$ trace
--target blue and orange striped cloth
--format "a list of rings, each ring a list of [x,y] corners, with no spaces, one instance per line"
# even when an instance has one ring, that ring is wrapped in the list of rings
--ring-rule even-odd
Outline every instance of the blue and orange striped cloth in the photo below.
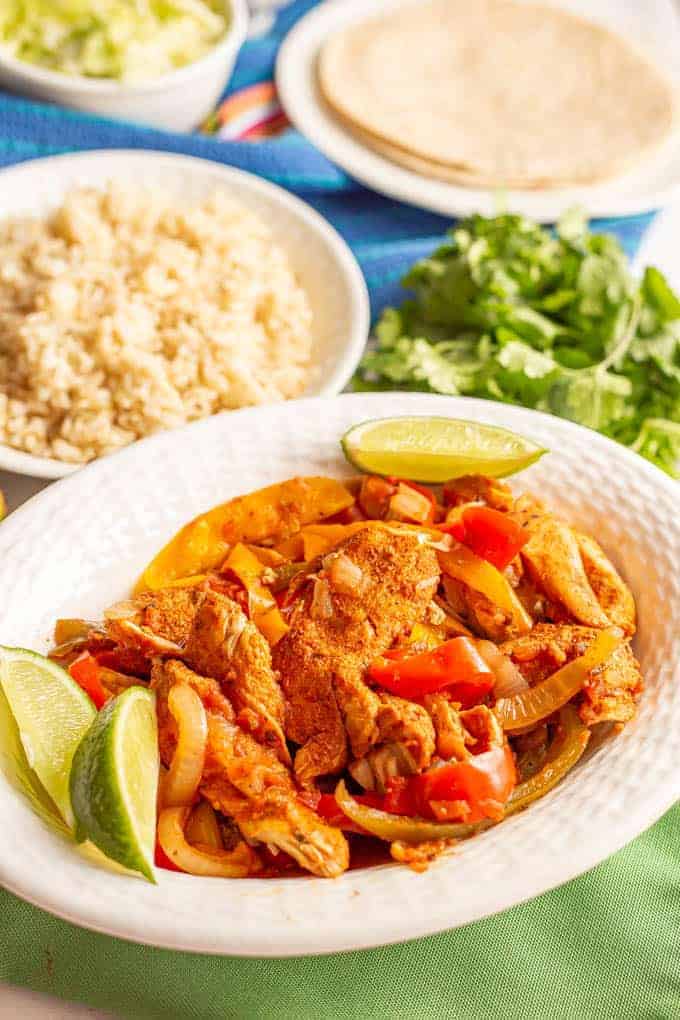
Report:
[[[332,222],[354,251],[367,278],[374,314],[399,297],[399,279],[413,262],[429,253],[441,240],[450,223],[449,219],[378,195],[355,182],[289,126],[278,103],[272,79],[277,51],[288,30],[319,1],[299,0],[282,5],[280,0],[252,0],[251,34],[242,49],[226,96],[207,124],[196,135],[173,134],[133,124],[110,121],[34,103],[0,92],[0,167],[49,154],[100,148],[142,148],[186,153],[240,167],[276,183],[301,196]],[[632,255],[652,216],[647,215],[599,223],[602,228],[614,231]]]

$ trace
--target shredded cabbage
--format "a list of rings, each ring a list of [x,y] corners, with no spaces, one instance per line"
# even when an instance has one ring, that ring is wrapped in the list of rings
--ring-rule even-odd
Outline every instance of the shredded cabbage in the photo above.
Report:
[[[0,53],[66,74],[103,78],[134,82],[159,76],[198,59],[217,43],[229,27],[224,4],[217,0],[5,0],[0,6]]]

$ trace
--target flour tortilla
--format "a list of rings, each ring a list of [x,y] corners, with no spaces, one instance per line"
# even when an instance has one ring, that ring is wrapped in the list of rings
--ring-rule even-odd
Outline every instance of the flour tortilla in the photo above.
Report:
[[[393,8],[382,16],[353,25],[327,41],[319,54],[318,77],[322,96],[336,115],[367,145],[388,158],[419,173],[473,187],[552,188],[589,184],[616,175],[642,160],[671,134],[676,124],[677,100],[673,86],[651,63],[624,40],[600,26],[559,9],[507,0],[431,0]]]

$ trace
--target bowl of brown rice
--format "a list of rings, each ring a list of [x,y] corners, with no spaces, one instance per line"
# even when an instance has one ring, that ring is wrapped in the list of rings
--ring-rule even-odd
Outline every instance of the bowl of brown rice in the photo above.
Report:
[[[0,468],[37,477],[59,477],[150,434],[233,409],[301,397],[339,393],[350,378],[365,346],[370,318],[368,296],[361,271],[344,241],[320,215],[289,193],[248,173],[204,160],[155,152],[106,151],[60,156],[25,163],[3,172],[0,193]]]

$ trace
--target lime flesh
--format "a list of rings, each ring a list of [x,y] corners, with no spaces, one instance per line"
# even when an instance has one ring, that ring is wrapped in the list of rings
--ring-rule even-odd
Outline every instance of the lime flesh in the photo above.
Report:
[[[70,792],[77,825],[76,836],[81,841],[88,839],[110,858],[126,868],[140,873],[151,881],[155,881],[153,870],[159,761],[155,696],[145,688],[134,686],[108,702],[100,712],[76,752],[71,773]]]
[[[96,710],[91,700],[60,666],[38,654],[24,649],[0,647],[0,683],[16,724],[28,764],[35,773],[69,826],[74,823],[69,794],[69,775],[75,751],[96,715]]]
[[[528,467],[547,451],[534,442],[503,428],[486,424],[458,419],[437,417],[399,417],[366,421],[351,428],[341,439],[342,450],[349,462],[362,471],[382,475],[391,475],[426,483],[439,483],[468,474],[482,474],[492,477],[504,477]]]

